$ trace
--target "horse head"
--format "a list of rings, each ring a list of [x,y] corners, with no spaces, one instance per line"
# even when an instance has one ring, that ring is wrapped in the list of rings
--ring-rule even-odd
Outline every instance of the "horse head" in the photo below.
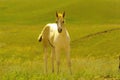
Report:
[[[64,27],[64,22],[65,12],[61,13],[57,13],[56,11],[56,23],[58,27],[58,32],[61,33],[62,31],[63,25]]]

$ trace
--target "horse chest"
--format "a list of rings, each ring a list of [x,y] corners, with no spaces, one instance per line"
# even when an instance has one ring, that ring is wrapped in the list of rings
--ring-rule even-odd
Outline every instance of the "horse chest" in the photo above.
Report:
[[[69,38],[67,37],[70,37],[66,34],[63,34],[61,33],[57,35],[54,37],[54,42],[55,46],[59,46],[59,47],[63,48],[67,45],[69,45]]]

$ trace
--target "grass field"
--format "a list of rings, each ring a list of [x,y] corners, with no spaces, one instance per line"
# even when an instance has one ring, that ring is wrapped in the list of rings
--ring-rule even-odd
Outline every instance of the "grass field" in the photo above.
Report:
[[[118,57],[120,54],[120,24],[120,9],[120,1],[118,0],[96,0],[98,1],[92,0],[63,0],[59,1],[53,0],[54,1],[44,0],[43,1],[37,0],[0,0],[0,80],[119,80],[120,78],[120,73],[118,68],[119,62]],[[61,11],[66,11],[66,16],[65,18],[66,22],[65,24],[70,34],[71,38],[71,51],[72,69],[73,73],[71,76],[67,68],[66,62],[66,58],[65,54],[61,54],[61,70],[60,74],[52,73],[51,72],[51,66],[50,53],[49,56],[49,65],[48,63],[49,69],[48,74],[44,74],[44,66],[42,46],[37,40],[37,38],[42,29],[46,23],[51,22],[55,22],[55,14],[56,10]],[[117,30],[110,31],[108,30],[113,30],[111,29],[115,29]],[[110,32],[104,32],[105,31],[109,31]],[[95,34],[98,33],[100,34]]]

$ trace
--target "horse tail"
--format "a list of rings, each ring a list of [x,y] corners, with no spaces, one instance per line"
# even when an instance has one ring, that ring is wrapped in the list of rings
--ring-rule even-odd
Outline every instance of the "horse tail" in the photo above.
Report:
[[[41,32],[41,33],[38,38],[39,42],[41,42],[44,38],[44,40],[48,40],[49,36],[50,27],[49,26],[45,26]]]

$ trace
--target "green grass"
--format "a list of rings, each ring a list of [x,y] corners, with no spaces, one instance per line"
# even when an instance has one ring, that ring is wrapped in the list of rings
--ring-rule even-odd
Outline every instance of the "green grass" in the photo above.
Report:
[[[42,44],[37,41],[38,34],[40,33],[41,27],[37,26],[15,26],[17,25],[9,26],[3,26],[3,24],[1,28],[0,35],[3,37],[0,37],[0,64],[0,74],[1,74],[0,78],[4,80],[10,79],[11,80],[15,79],[20,80],[37,80],[41,79],[54,80],[58,79],[63,80],[63,79],[68,80],[79,80],[83,79],[87,80],[92,79],[98,79],[102,80],[107,77],[108,78],[115,78],[119,79],[120,78],[118,68],[118,57],[120,52],[119,49],[119,45],[120,38],[118,34],[120,33],[118,29],[118,31],[114,31],[107,33],[98,35],[88,38],[84,39],[80,39],[80,38],[89,34],[90,34],[106,30],[113,28],[117,28],[120,27],[119,25],[93,25],[89,26],[85,25],[77,26],[72,25],[69,27],[69,31],[71,36],[71,51],[72,65],[73,75],[71,76],[67,68],[65,56],[66,55],[62,54],[61,61],[61,73],[57,75],[58,74],[53,74],[51,73],[50,54],[49,55],[49,70],[47,75],[45,75],[43,70],[44,66],[42,46]],[[73,32],[72,33],[73,27],[77,30],[79,29],[80,32]],[[81,35],[79,36],[74,36],[74,35],[79,33]],[[88,29],[92,28],[91,29],[91,30]]]
[[[98,1],[92,0],[77,0],[71,1],[73,0],[69,0],[63,1],[65,0],[58,1],[54,0],[50,1],[46,0],[29,0],[1,0],[0,3],[0,23],[3,24],[8,24],[6,23],[13,24],[35,24],[46,23],[51,21],[53,22],[55,17],[54,16],[55,13],[58,9],[58,11],[62,11],[65,10],[66,12],[66,16],[69,16],[67,17],[66,18],[67,22],[77,24],[81,23],[82,24],[90,23],[95,24],[101,24],[112,23],[116,24],[120,23],[120,19],[119,21],[120,15],[119,17],[120,12],[119,7],[120,9],[120,1],[118,0],[96,0]]]
[[[118,28],[120,28],[120,15],[119,17],[120,12],[119,7],[120,9],[120,1],[118,0],[96,0],[98,1],[92,0],[63,0],[59,1],[53,0],[51,1],[47,0],[41,1],[43,0],[1,0],[0,3],[0,80],[105,80],[120,79],[120,74],[118,68],[118,66],[119,62],[118,57],[120,54],[120,38],[119,33],[120,35],[120,30],[117,30],[102,34],[100,34],[86,38],[82,39],[81,38],[88,35],[93,34],[107,30]],[[61,11],[66,11],[66,22],[65,24],[70,34],[71,38],[71,51],[72,69],[73,73],[71,76],[67,68],[66,62],[66,58],[65,54],[61,54],[61,70],[60,74],[52,73],[51,72],[51,58],[49,53],[48,66],[48,74],[44,74],[44,66],[42,44],[37,41],[37,38],[45,24],[49,22],[55,22],[55,14],[56,10]]]

